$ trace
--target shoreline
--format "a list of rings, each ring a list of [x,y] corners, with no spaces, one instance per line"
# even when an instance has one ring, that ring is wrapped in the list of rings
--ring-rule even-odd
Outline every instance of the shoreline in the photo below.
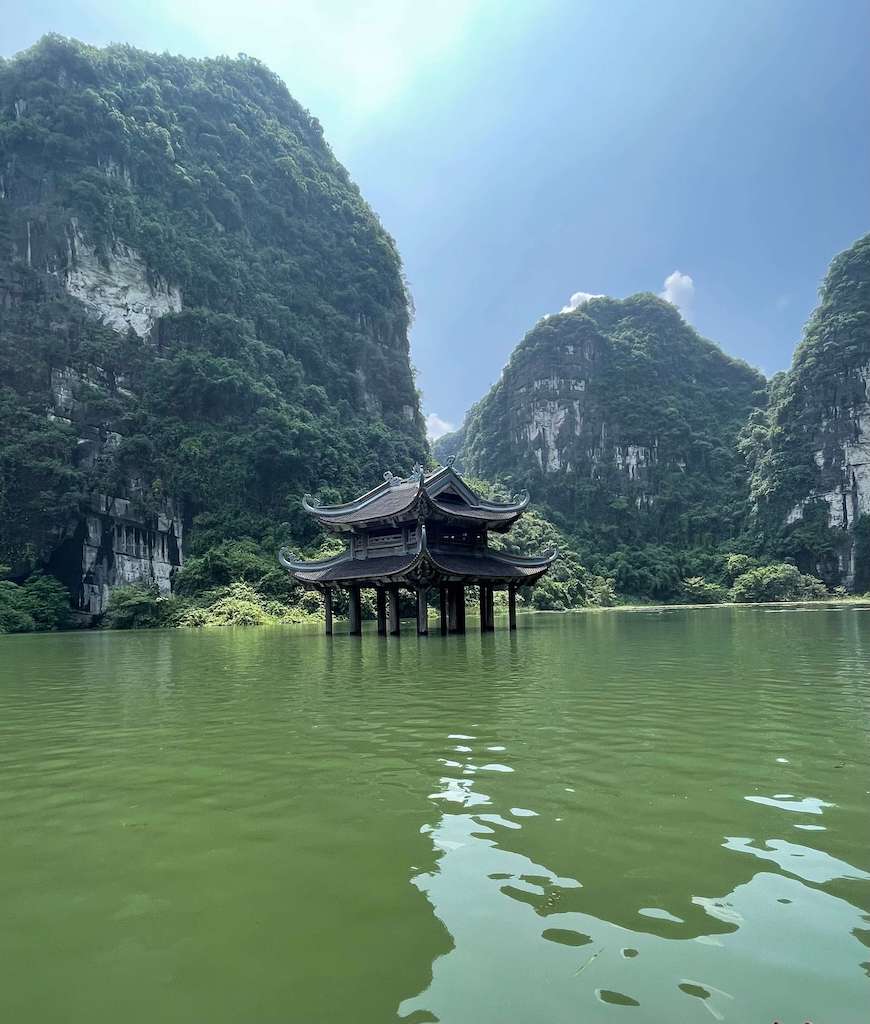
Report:
[[[669,611],[699,611],[715,609],[733,609],[830,610],[840,608],[854,608],[870,610],[870,596],[847,596],[819,600],[759,602],[727,602],[704,604],[632,604],[603,606],[590,606],[561,610],[517,609],[518,616],[541,616],[603,614],[620,612],[634,614],[646,612],[661,613]],[[98,634],[149,633],[163,630],[203,632],[219,629],[265,629],[310,626],[322,624],[321,616],[313,615],[309,618],[295,622],[277,622],[252,625],[220,624],[201,626],[161,626],[150,628],[122,629],[98,626],[94,627],[15,633],[0,633],[0,640],[15,637],[43,637],[76,634]],[[469,613],[468,619],[473,622],[478,616]],[[409,623],[416,621],[412,617],[400,620]],[[504,617],[507,613],[498,611],[496,617]],[[336,617],[337,624],[348,620]],[[430,631],[434,635],[438,633],[437,627]],[[375,622],[373,618],[364,622]]]

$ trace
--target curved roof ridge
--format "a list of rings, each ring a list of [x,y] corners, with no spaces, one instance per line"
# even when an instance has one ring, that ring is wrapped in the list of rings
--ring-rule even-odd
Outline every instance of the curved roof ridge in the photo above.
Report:
[[[539,565],[549,565],[553,563],[558,556],[558,549],[554,547],[539,555],[529,555],[525,556],[502,551],[490,550],[487,553],[489,557],[511,564],[527,567],[535,567]]]
[[[351,560],[350,551],[346,550],[335,556],[318,560],[301,560],[293,557],[287,549],[283,547],[279,549],[278,560],[283,567],[291,571],[318,571]]]
[[[484,509],[496,511],[521,510],[526,508],[530,501],[530,496],[528,490],[524,489],[515,495],[511,501],[505,502],[497,502],[479,498],[477,507]]]
[[[390,491],[399,489],[403,487],[409,488],[415,481],[411,480],[402,480],[391,475],[389,479],[385,479],[383,483],[351,501],[329,505],[318,504],[311,494],[304,494],[302,500],[303,508],[307,511],[319,516],[327,516],[338,515],[360,510]]]

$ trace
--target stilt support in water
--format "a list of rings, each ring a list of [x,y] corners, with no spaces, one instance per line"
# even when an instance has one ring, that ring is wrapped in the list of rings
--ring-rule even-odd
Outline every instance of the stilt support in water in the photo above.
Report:
[[[400,634],[399,601],[399,589],[397,585],[389,585],[387,588],[387,594],[389,599],[388,608],[388,634],[396,636]]]
[[[448,601],[448,613],[449,633],[454,634],[465,634],[465,598],[464,585],[457,583],[450,583],[448,587],[447,597]]]
[[[480,620],[480,628],[481,632],[489,632],[494,630],[494,594],[492,585],[488,584],[482,584],[479,588]]]
[[[350,635],[361,635],[362,629],[361,596],[360,587],[356,585],[352,585],[349,589],[350,598],[349,617],[349,631]]]
[[[387,633],[387,621],[386,598],[386,593],[383,587],[376,587],[376,594],[377,624],[377,634],[384,637]]]
[[[422,587],[417,590],[417,631],[418,635],[428,635],[428,590]]]

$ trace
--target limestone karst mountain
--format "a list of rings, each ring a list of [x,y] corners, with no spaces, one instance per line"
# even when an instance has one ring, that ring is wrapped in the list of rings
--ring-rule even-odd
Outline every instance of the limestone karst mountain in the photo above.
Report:
[[[254,59],[191,60],[115,46],[100,50],[59,37],[50,37],[0,66],[0,558],[18,578],[43,565],[67,582],[80,609],[100,612],[112,584],[131,579],[155,580],[164,590],[186,554],[239,535],[277,548],[276,528],[292,534],[299,494],[328,484],[358,491],[389,466],[398,468],[426,456],[423,426],[409,362],[409,307],[396,248],[325,143],[319,123],[294,101],[281,81]]]
[[[575,311],[542,319],[519,343],[494,388],[470,411],[460,433],[440,440],[438,452],[455,452],[466,471],[517,488],[526,487],[585,547],[605,552],[619,545],[665,544],[684,547],[715,544],[736,535],[746,523],[749,483],[735,442],[750,412],[765,402],[765,379],[749,366],[725,355],[717,346],[699,336],[674,307],[650,294],[623,299],[593,298]]]

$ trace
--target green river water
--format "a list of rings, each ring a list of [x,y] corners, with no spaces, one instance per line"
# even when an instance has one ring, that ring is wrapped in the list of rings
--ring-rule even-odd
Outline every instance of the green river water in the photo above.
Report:
[[[485,1024],[619,1021],[862,1024],[870,1022],[870,608],[702,609],[521,617],[518,633],[417,638],[408,623],[401,639],[323,637],[315,627],[0,637],[0,1021],[15,1024],[319,1022]]]

